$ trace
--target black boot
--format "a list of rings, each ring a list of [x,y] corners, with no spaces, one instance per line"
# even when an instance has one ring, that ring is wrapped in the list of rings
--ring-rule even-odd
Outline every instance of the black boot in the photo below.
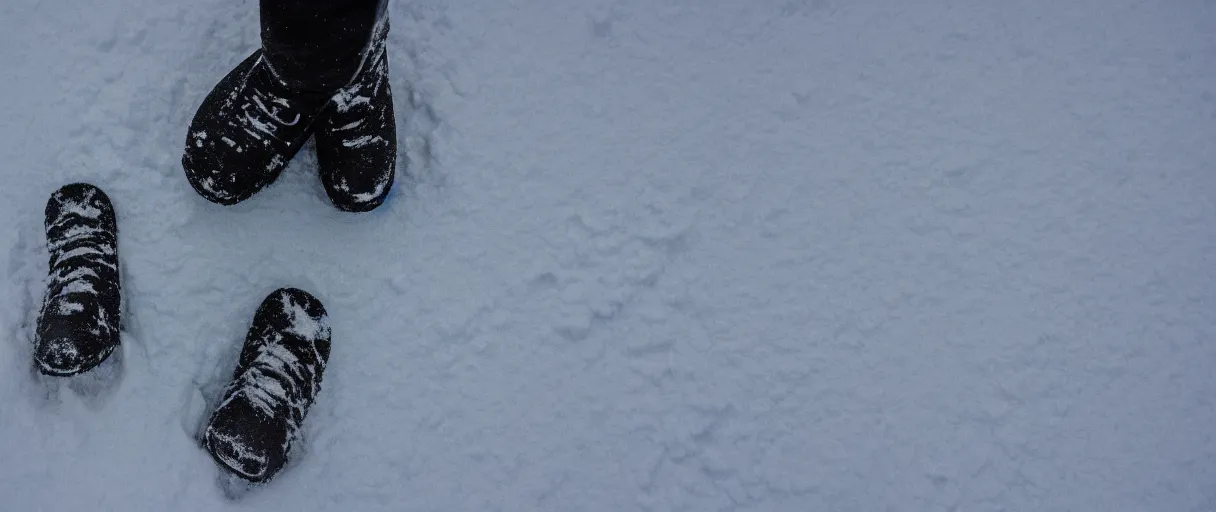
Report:
[[[350,85],[341,88],[333,96],[320,117],[315,134],[319,173],[326,191],[334,206],[346,211],[362,212],[374,209],[384,202],[394,182],[397,150],[396,129],[392,97],[388,77],[388,63],[385,48],[388,26],[387,20],[377,28],[363,66]]]
[[[34,358],[40,372],[47,375],[66,376],[78,374],[94,368],[111,355],[120,342],[121,287],[117,251],[117,224],[113,207],[105,192],[89,184],[77,183],[62,187],[51,196],[45,208],[45,227],[50,259],[49,281],[39,316]]]
[[[267,481],[283,468],[295,447],[301,425],[318,393],[330,350],[330,330],[325,309],[317,299],[299,289],[288,288],[275,291],[264,300],[256,313],[246,339],[232,380],[203,432],[203,446],[221,466],[240,477],[255,483]]]
[[[191,123],[182,162],[188,180],[198,193],[212,202],[229,205],[245,200],[275,180],[293,157],[304,145],[311,133],[311,126],[328,96],[291,89],[277,77],[259,49],[246,59],[219,82],[205,99]]]

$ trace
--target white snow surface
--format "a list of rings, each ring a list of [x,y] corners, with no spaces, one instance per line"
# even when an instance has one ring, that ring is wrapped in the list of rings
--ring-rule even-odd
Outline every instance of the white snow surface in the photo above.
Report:
[[[269,189],[233,208],[209,204],[192,191],[179,164],[191,117],[211,86],[258,45],[257,3],[249,0],[66,2],[7,0],[0,4],[0,205],[3,284],[0,294],[0,505],[3,510],[670,511],[1212,511],[1216,505],[1216,5],[1207,1],[716,0],[394,1],[388,49],[399,124],[401,176],[387,204],[370,214],[344,214],[328,204],[306,150]],[[318,402],[305,423],[304,443],[290,466],[271,483],[231,500],[220,490],[220,471],[192,437],[230,372],[255,309],[269,291],[297,286],[322,299],[330,315],[334,347]],[[29,354],[46,265],[41,212],[51,192],[72,180],[96,183],[113,198],[119,220],[127,315],[111,378],[85,384],[35,377]]]

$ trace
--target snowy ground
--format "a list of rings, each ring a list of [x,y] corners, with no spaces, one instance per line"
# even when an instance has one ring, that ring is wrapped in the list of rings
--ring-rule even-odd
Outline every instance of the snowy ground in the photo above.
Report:
[[[0,6],[0,216],[4,285],[0,293],[0,507],[6,510],[713,511],[1212,511],[1216,496],[1216,4],[1202,0],[950,1],[737,0],[395,1],[389,52],[409,175],[382,210],[353,216],[329,208],[306,155],[276,185],[236,208],[214,207],[192,193],[178,164],[189,118],[212,84],[257,45],[256,1],[240,0],[77,2],[6,0]],[[307,450],[271,485],[231,502],[219,491],[216,466],[190,439],[261,298],[283,284],[305,288],[324,300],[333,318],[334,349],[320,401],[309,418]],[[78,179],[105,187],[118,207],[129,314],[116,380],[92,386],[34,379],[29,360],[32,314],[46,269],[40,213],[51,190]]]

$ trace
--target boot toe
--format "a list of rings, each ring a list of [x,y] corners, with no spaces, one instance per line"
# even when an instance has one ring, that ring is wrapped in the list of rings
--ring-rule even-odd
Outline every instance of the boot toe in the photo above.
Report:
[[[243,157],[244,152],[206,140],[206,131],[191,132],[191,136],[182,160],[182,164],[189,182],[195,191],[210,202],[225,205],[232,205],[249,198],[271,181],[285,163],[280,156],[274,155],[269,162],[263,163],[265,170],[259,169],[254,163]]]
[[[272,418],[261,412],[239,393],[219,408],[212,417],[204,435],[205,446],[216,462],[236,475],[253,482],[265,482],[280,469],[284,457],[282,453],[284,442],[275,434],[282,429],[275,427]]]
[[[68,376],[82,373],[98,365],[109,355],[109,351],[98,353],[82,349],[82,341],[76,336],[57,336],[41,340],[36,350],[35,359],[42,374],[54,376]],[[99,342],[89,344],[95,346],[106,346]]]
[[[387,177],[379,180],[356,183],[339,178],[326,186],[326,192],[332,203],[341,210],[349,212],[369,212],[383,204],[391,188],[393,180],[392,174],[388,173]]]

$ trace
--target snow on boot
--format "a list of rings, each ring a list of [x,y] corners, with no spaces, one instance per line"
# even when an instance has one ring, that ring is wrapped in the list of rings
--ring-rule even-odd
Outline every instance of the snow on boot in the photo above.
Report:
[[[292,90],[277,78],[259,49],[248,57],[219,82],[203,101],[189,128],[182,164],[189,182],[200,195],[213,202],[229,205],[245,200],[275,180],[308,139],[316,115],[327,99],[325,95]]]
[[[388,63],[385,48],[385,43],[389,27],[386,18],[376,28],[360,69],[351,83],[337,91],[323,110],[315,135],[319,170],[323,185],[333,204],[342,210],[356,212],[370,211],[383,203],[394,182],[397,147],[395,118],[388,76]]]
[[[204,447],[220,465],[239,477],[254,483],[266,482],[284,467],[296,444],[300,427],[318,392],[330,350],[330,330],[325,309],[317,299],[305,292],[294,288],[284,288],[271,293],[257,310],[243,347],[232,381],[225,390],[202,435]]]
[[[117,252],[117,225],[113,206],[105,193],[93,185],[78,183],[64,186],[51,195],[45,209],[45,227],[49,254],[49,279],[38,319],[34,358],[41,374],[57,376],[71,376],[90,370],[106,360],[120,343],[121,288]]]

